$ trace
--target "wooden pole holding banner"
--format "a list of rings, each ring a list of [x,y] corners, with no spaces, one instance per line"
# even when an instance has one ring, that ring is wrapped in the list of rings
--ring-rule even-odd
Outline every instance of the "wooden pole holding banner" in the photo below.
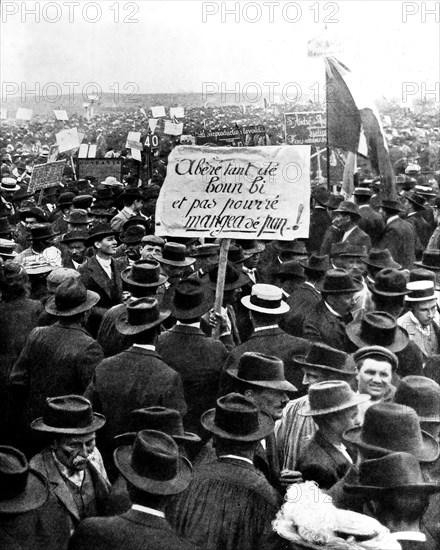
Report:
[[[77,178],[76,171],[73,159],[73,156],[70,156],[70,161],[74,176],[74,179],[76,182]]]
[[[219,262],[216,289],[214,308],[214,313],[217,317],[221,314],[222,302],[223,304],[224,286],[226,273],[228,254],[231,239],[222,239],[220,245]],[[213,337],[218,340],[220,337],[220,323],[218,323],[214,332]]]

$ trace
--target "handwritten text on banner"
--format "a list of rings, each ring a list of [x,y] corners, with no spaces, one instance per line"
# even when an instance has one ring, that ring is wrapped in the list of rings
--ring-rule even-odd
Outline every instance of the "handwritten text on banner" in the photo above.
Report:
[[[274,146],[245,148],[178,146],[170,153],[166,179],[160,193],[156,208],[156,234],[172,236],[290,240],[294,238],[307,238],[309,229],[310,165],[310,145],[298,146]]]

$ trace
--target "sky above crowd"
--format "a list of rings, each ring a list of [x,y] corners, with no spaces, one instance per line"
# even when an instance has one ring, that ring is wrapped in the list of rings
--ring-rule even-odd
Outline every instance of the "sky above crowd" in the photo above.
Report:
[[[1,64],[2,96],[16,88],[50,92],[49,83],[54,83],[52,93],[56,90],[66,93],[75,88],[80,91],[90,83],[96,83],[101,91],[109,93],[140,93],[230,91],[253,93],[257,90],[281,95],[283,89],[290,94],[295,93],[292,82],[305,89],[323,80],[324,66],[322,59],[308,57],[308,41],[323,34],[326,25],[328,35],[340,44],[338,58],[367,82],[375,96],[399,97],[405,83],[411,83],[412,96],[419,98],[425,92],[439,86],[440,2],[411,2],[371,0],[366,1],[310,2],[259,1],[253,2],[155,1],[147,0],[134,2],[108,0],[97,2],[80,1],[74,2],[1,2]]]

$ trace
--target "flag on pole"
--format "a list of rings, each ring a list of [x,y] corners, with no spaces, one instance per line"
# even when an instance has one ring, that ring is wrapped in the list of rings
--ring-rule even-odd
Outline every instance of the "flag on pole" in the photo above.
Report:
[[[328,144],[353,153],[361,153],[369,158],[373,168],[380,174],[383,187],[383,195],[387,197],[396,197],[395,177],[384,132],[378,112],[372,100],[365,95],[365,90],[355,78],[348,68],[332,57],[325,57],[327,92]],[[366,140],[367,152],[362,145]]]

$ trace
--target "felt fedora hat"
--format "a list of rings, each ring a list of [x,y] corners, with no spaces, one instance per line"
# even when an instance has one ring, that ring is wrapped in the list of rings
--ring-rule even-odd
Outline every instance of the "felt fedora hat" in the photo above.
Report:
[[[80,274],[77,270],[69,268],[61,267],[57,267],[51,271],[48,275],[46,279],[46,285],[47,289],[51,294],[55,294],[56,290],[59,286],[63,282],[70,278],[76,279],[80,279]]]
[[[357,374],[353,358],[348,354],[321,343],[312,343],[306,355],[304,356],[294,356],[295,363],[301,367],[326,372],[330,374],[336,374],[344,379],[350,378]]]
[[[313,189],[311,193],[311,197],[321,205],[326,207],[328,203],[330,194],[327,188],[323,186],[318,186]]]
[[[171,308],[172,315],[177,319],[190,319],[199,317],[208,311],[213,306],[213,301],[211,292],[207,292],[206,286],[200,281],[196,279],[191,279],[187,278],[179,281],[175,286],[173,300]]]
[[[395,353],[401,351],[408,345],[409,339],[408,333],[402,327],[398,326],[396,320],[389,314],[385,312],[375,311],[366,313],[360,321],[354,321],[346,326],[346,332],[349,339],[359,348],[372,345],[378,345],[386,348]]]
[[[168,275],[161,274],[160,269],[160,264],[156,260],[150,259],[145,260],[140,260],[135,262],[129,267],[125,269],[121,272],[121,279],[129,285],[141,287],[157,287],[163,285],[168,279]]]
[[[406,199],[412,203],[418,210],[426,210],[426,197],[422,196],[423,195],[416,193],[418,192],[413,192],[406,195]]]
[[[133,410],[130,414],[128,420],[128,426],[132,434],[123,434],[114,438],[117,445],[123,438],[127,440],[126,436],[131,435],[131,443],[133,443],[137,433],[145,429],[150,430],[154,430],[165,433],[170,436],[178,443],[199,443],[201,440],[199,436],[193,433],[185,431],[181,413],[177,410],[160,406],[154,406]]]
[[[120,241],[125,244],[130,245],[137,245],[142,243],[142,239],[145,235],[145,231],[144,227],[139,226],[135,225],[129,226],[122,236],[120,237]]]
[[[242,271],[238,269],[232,264],[228,263],[226,267],[224,290],[232,290],[240,288],[246,284],[250,282],[249,277]],[[201,278],[202,282],[207,285],[212,290],[216,290],[217,281],[218,273],[218,266],[215,266],[210,269],[206,275]]]
[[[256,240],[241,240],[236,242],[236,244],[242,247],[245,257],[248,258],[255,254],[260,253],[264,251],[265,247],[264,243],[262,243]]]
[[[86,242],[84,241],[88,238],[88,234],[86,231],[76,230],[71,230],[66,233],[61,240],[62,244],[67,244],[73,242]]]
[[[73,205],[73,200],[75,196],[75,194],[71,192],[67,192],[59,195],[57,202],[57,206],[61,208],[66,207]]]
[[[130,218],[123,224],[122,228],[124,232],[127,231],[128,228],[132,226],[140,226],[144,227],[144,228],[147,233],[151,228],[152,226],[151,221],[142,216],[134,216]]]
[[[109,221],[117,214],[117,210],[114,208],[105,208],[101,207],[98,205],[90,207],[90,215],[94,217],[95,218],[104,219],[108,221]]]
[[[28,218],[35,218],[38,223],[47,223],[47,219],[45,214],[43,210],[35,205],[30,207],[23,208],[18,211],[19,217],[21,221],[25,221],[27,217]]]
[[[229,249],[228,250],[228,261],[236,265],[243,263],[246,259],[243,249],[241,246],[234,244],[236,245],[230,245]]]
[[[54,233],[52,225],[48,223],[43,224],[36,224],[31,227],[31,240],[33,241],[44,240],[48,240],[52,239],[60,233]]]
[[[93,412],[91,402],[84,397],[79,395],[67,395],[65,396],[59,396],[46,399],[43,410],[43,416],[34,420],[31,424],[31,428],[37,431],[51,433],[85,435],[96,431],[105,425],[105,416]]]
[[[347,214],[357,219],[359,219],[361,216],[359,212],[359,206],[356,204],[352,202],[348,201],[342,201],[338,207],[334,211],[335,214]]]
[[[63,281],[56,289],[55,294],[48,299],[45,305],[45,309],[47,313],[60,317],[66,317],[76,315],[89,310],[99,302],[100,298],[99,294],[95,292],[86,289],[83,283],[76,278],[72,277]]]
[[[439,445],[435,438],[421,430],[419,419],[415,410],[407,406],[389,402],[380,402],[369,407],[365,413],[363,426],[350,429],[345,432],[343,437],[345,441],[354,445],[365,452],[379,454],[386,454],[392,452],[407,452],[414,455],[417,459],[423,462],[433,462],[439,457]]]
[[[409,292],[406,287],[407,283],[407,278],[403,272],[394,268],[384,268],[376,274],[372,283],[367,280],[367,286],[372,293],[380,296],[391,297],[406,296]]]
[[[371,248],[367,258],[362,261],[370,266],[380,268],[380,269],[389,268],[401,269],[402,266],[393,260],[391,253],[388,249],[377,249]]]
[[[322,280],[318,281],[315,286],[317,290],[324,294],[330,294],[353,293],[359,292],[363,287],[361,283],[354,279],[352,275],[347,270],[336,268],[338,269],[329,269]]]
[[[340,203],[344,201],[344,197],[341,195],[339,195],[331,193],[328,200],[327,207],[329,210],[333,210],[334,211],[340,204]]]
[[[140,298],[127,303],[125,309],[120,312],[115,321],[116,328],[121,334],[128,335],[134,335],[143,332],[160,324],[171,315],[171,310],[160,310],[158,300],[154,298]]]
[[[398,213],[403,211],[402,203],[397,199],[382,199],[380,203],[380,207],[386,210],[387,210]]]
[[[87,211],[92,205],[94,199],[93,195],[79,195],[75,197],[74,196],[73,201],[72,200],[75,209],[82,209]]]
[[[320,272],[324,273],[326,271],[331,268],[330,261],[328,255],[322,255],[322,256],[312,253],[310,257],[306,260],[301,261],[300,263],[304,268],[304,269],[316,272]]]
[[[0,447],[0,514],[21,514],[38,508],[44,504],[49,496],[49,489],[48,484],[43,475],[29,467],[28,461],[23,453],[17,449],[9,446],[1,446]]]
[[[100,241],[105,238],[111,236],[115,236],[119,233],[117,231],[113,230],[109,223],[101,223],[97,224],[90,229],[88,236],[85,242],[86,246],[89,247],[93,245],[95,241]]]
[[[288,312],[290,308],[287,303],[282,300],[283,292],[281,288],[273,285],[258,283],[252,286],[251,294],[241,298],[241,302],[246,308],[250,310],[268,314],[279,315]]]
[[[357,484],[352,484],[348,483],[344,484],[344,490],[353,493],[361,493],[371,496],[376,496],[387,494],[391,491],[397,491],[404,494],[417,494],[419,493],[432,494],[440,491],[440,485],[435,483],[429,483],[425,482],[419,462],[417,458],[411,454],[404,452],[396,452],[377,458],[364,461],[359,465],[359,480]]]
[[[422,261],[415,261],[413,264],[432,271],[440,271],[440,249],[431,249],[423,252]]]
[[[155,254],[152,256],[156,259],[161,263],[178,267],[186,267],[191,265],[195,262],[195,258],[187,257],[187,247],[183,244],[172,242],[167,242],[164,246],[161,255]]]
[[[67,222],[72,225],[85,225],[91,223],[92,219],[89,219],[87,211],[83,209],[74,209],[69,212],[69,215],[67,219]]]
[[[334,381],[324,381],[313,384],[309,387],[308,394],[308,405],[297,412],[301,416],[317,416],[329,414],[353,407],[370,400],[370,395],[358,394],[353,391],[347,382],[336,380]]]
[[[394,399],[395,403],[411,407],[416,411],[420,422],[440,422],[440,385],[432,379],[422,376],[411,375],[402,378],[395,394]]]
[[[122,445],[116,448],[113,455],[116,468],[129,483],[138,489],[151,494],[164,495],[172,495],[181,493],[188,487],[192,476],[192,467],[188,461],[180,455],[177,444],[170,435],[154,430],[143,430],[138,432],[132,445]]]
[[[204,244],[196,246],[191,252],[190,255],[195,258],[200,257],[204,257],[217,256],[220,248],[219,244],[211,243],[207,243],[209,244]]]
[[[239,361],[238,367],[230,368],[227,372],[232,378],[253,385],[278,390],[294,392],[298,391],[296,387],[285,379],[284,364],[282,360],[276,357],[254,352],[245,352],[241,357]]]
[[[433,300],[437,299],[435,295],[434,281],[415,281],[407,283],[407,289],[409,292],[405,299],[408,302],[419,302]]]
[[[275,272],[280,278],[284,280],[289,279],[304,279],[304,269],[299,262],[294,260],[290,260],[281,264]]]
[[[251,400],[244,396],[238,393],[231,393],[218,399],[215,408],[207,411],[201,416],[201,423],[204,428],[215,435],[225,439],[248,442],[258,441],[265,438],[273,432],[275,423],[268,413],[259,410]]]
[[[339,256],[344,256],[351,257],[366,258],[367,256],[366,246],[358,245],[354,245],[346,242],[342,242],[334,243],[331,246],[330,257]]]
[[[278,241],[274,242],[273,247],[276,251],[281,252],[288,252],[293,255],[304,256],[308,256],[308,254],[304,241],[296,240],[290,241]]]

